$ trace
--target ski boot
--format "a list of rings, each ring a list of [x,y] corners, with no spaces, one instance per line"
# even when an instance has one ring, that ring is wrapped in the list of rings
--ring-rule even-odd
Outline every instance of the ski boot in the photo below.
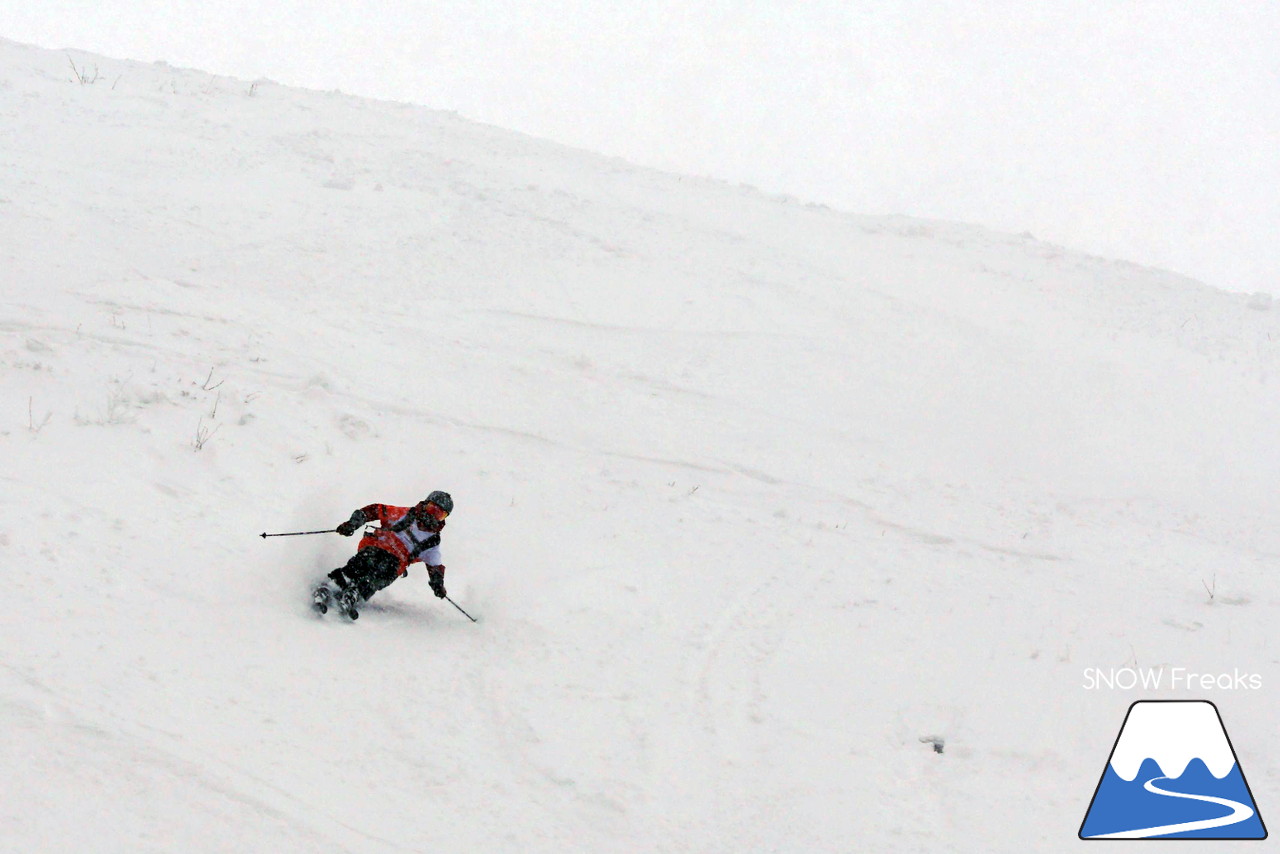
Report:
[[[351,620],[357,620],[359,615],[356,606],[361,600],[359,592],[355,584],[351,584],[342,590],[337,599],[337,606],[340,611]]]
[[[333,598],[332,593],[327,584],[322,584],[313,591],[313,608],[320,614],[325,614],[333,603]]]

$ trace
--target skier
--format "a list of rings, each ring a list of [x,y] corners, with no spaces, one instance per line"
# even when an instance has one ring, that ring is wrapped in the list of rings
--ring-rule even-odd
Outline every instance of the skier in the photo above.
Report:
[[[360,526],[373,521],[381,522],[381,527],[369,529],[359,543],[357,553],[342,567],[327,574],[336,587],[336,592],[326,583],[316,589],[314,599],[317,609],[323,614],[335,599],[339,609],[351,619],[357,619],[356,605],[406,574],[409,563],[420,561],[426,565],[431,590],[440,598],[447,596],[443,578],[445,568],[439,550],[440,532],[453,508],[451,496],[443,491],[433,491],[422,501],[412,507],[371,504],[354,511],[348,520],[337,526],[336,531],[343,536],[351,536]]]

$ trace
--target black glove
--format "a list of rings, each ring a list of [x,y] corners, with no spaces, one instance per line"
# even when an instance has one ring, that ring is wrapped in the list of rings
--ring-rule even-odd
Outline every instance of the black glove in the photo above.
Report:
[[[356,510],[351,515],[348,521],[342,523],[337,526],[336,532],[343,536],[351,536],[359,527],[367,521],[367,517],[363,510]]]
[[[443,598],[447,595],[443,580],[443,566],[436,567],[428,566],[429,584],[431,589],[437,598]]]

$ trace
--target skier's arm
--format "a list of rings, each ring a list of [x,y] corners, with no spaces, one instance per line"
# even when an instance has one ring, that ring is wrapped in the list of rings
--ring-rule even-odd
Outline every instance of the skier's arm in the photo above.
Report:
[[[385,526],[404,517],[410,508],[374,503],[365,506],[358,511],[366,516],[363,522],[378,521]]]
[[[446,595],[443,578],[445,569],[439,547],[434,546],[423,552],[418,559],[425,564],[428,574],[430,588],[437,597],[442,598]]]
[[[439,598],[443,598],[447,595],[443,579],[445,567],[443,564],[432,564],[428,563],[427,567],[429,579],[429,584],[434,594]]]
[[[351,536],[360,526],[372,521],[379,521],[384,525],[389,524],[389,517],[400,518],[407,512],[408,508],[394,507],[378,503],[373,503],[354,511],[348,521],[338,525],[337,532],[345,536]]]
[[[358,509],[352,513],[349,519],[337,526],[336,531],[343,536],[351,536],[358,528],[369,520],[363,509]]]

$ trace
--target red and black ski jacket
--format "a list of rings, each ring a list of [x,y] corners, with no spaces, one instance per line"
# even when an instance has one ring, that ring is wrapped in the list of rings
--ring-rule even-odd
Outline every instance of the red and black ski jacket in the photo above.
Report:
[[[367,531],[359,543],[360,550],[369,547],[382,549],[396,556],[398,563],[397,576],[404,576],[410,563],[421,561],[433,571],[443,575],[444,567],[439,550],[440,534],[422,528],[416,517],[410,514],[411,508],[374,503],[360,509],[365,518],[364,522],[379,521],[382,527]]]

